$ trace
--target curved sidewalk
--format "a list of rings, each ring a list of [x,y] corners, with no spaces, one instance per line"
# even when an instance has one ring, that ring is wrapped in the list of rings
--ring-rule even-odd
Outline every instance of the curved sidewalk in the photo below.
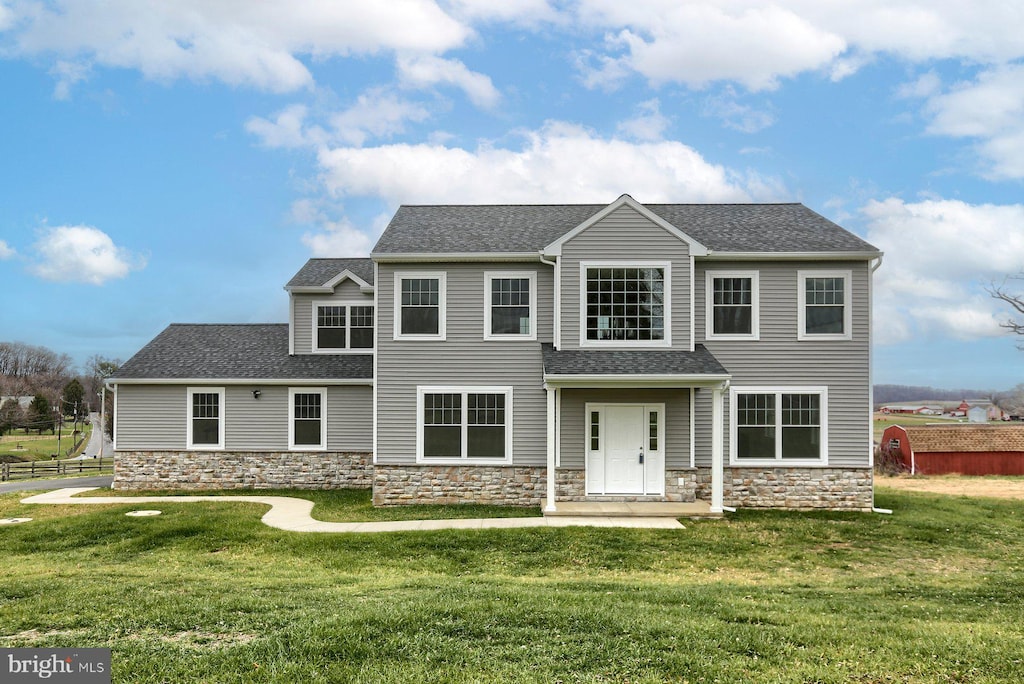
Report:
[[[93,497],[75,498],[78,494],[99,489],[95,487],[74,487],[56,490],[22,499],[23,504],[131,504],[217,502],[235,502],[258,503],[270,506],[270,510],[261,517],[262,522],[270,527],[293,532],[319,532],[324,533],[383,532],[452,529],[500,529],[530,527],[555,527],[578,526],[674,529],[685,529],[676,518],[640,517],[608,517],[586,516],[464,519],[442,519],[374,522],[326,522],[313,519],[311,515],[314,503],[308,500],[291,497],[251,495],[241,496],[179,496]]]

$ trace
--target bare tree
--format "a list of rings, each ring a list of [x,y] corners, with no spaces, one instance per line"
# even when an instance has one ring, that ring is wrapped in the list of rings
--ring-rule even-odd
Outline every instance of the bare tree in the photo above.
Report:
[[[992,297],[1009,305],[1016,313],[999,325],[1015,334],[1024,336],[1024,318],[1017,318],[1018,315],[1024,317],[1024,294],[1008,289],[1008,281],[1014,280],[1019,281],[1024,281],[1024,273],[1014,276],[1010,276],[997,286],[994,282],[987,290]],[[1017,345],[1024,351],[1024,343]]]

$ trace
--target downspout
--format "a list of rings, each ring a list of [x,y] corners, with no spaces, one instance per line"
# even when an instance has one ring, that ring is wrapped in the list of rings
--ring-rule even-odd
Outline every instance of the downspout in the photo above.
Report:
[[[874,505],[874,484],[872,487],[872,512],[888,515],[892,515],[892,510],[888,509],[880,508]],[[884,255],[880,253],[877,260],[871,268],[871,274],[873,277],[874,274],[882,264]],[[874,407],[873,402],[873,384],[869,391],[871,396],[870,401],[870,408],[873,414]],[[913,463],[913,451],[912,453],[912,465]]]
[[[551,261],[546,259],[542,250],[539,253],[539,259],[541,263],[551,266],[553,270],[553,282],[554,286],[553,299],[553,309],[552,314],[553,318],[552,339],[553,346],[557,351],[560,347],[560,311],[561,307],[560,296],[560,267],[558,261]]]

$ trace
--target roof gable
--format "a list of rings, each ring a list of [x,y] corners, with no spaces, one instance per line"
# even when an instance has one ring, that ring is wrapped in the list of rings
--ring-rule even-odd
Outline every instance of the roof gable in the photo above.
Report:
[[[567,233],[544,247],[542,251],[547,256],[560,256],[563,245],[610,215],[619,208],[627,206],[651,222],[687,244],[691,255],[696,256],[705,256],[708,252],[706,247],[667,221],[636,201],[627,194],[623,194],[618,199],[575,227]]]
[[[372,259],[367,258],[314,258],[307,261],[295,276],[286,284],[285,289],[290,292],[307,293],[332,293],[337,285],[347,279],[351,280],[360,286],[363,292],[372,293],[374,286],[374,275]]]

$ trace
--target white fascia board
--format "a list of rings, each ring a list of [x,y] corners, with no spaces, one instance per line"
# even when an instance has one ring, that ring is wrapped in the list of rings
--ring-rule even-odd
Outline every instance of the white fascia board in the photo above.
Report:
[[[868,260],[877,258],[884,253],[876,251],[872,252],[738,252],[710,251],[705,255],[701,256],[701,260],[712,261],[716,260],[727,261],[755,260],[760,261],[793,261],[797,260],[832,261]]]
[[[545,387],[564,388],[597,388],[620,387],[709,387],[720,386],[731,379],[731,374],[694,374],[690,375],[678,374],[655,375],[649,374],[614,375],[558,375],[544,374]]]
[[[459,253],[438,253],[434,254],[422,253],[402,253],[370,254],[375,263],[393,263],[458,262],[537,262],[541,260],[539,252],[461,252]]]
[[[320,385],[342,386],[347,385],[354,386],[358,385],[373,386],[376,382],[372,379],[343,379],[321,378],[300,379],[230,378],[172,378],[145,379],[133,378],[125,379],[111,378],[107,381],[124,385],[179,385],[190,384],[206,386],[213,385],[308,385],[312,383]]]
[[[546,256],[560,256],[562,247],[567,242],[606,217],[616,210],[625,205],[633,209],[652,222],[687,244],[691,255],[696,256],[704,256],[709,252],[706,247],[635,200],[627,194],[623,194],[619,198],[591,217],[545,247],[542,251]]]

